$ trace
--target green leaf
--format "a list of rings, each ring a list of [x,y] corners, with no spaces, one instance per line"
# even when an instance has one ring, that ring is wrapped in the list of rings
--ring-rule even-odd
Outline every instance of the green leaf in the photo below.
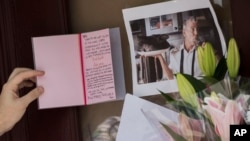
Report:
[[[186,139],[180,135],[174,132],[171,128],[166,125],[165,126],[162,122],[161,124],[167,131],[172,137],[175,141],[186,141]]]
[[[193,106],[188,103],[184,101],[177,101],[172,103],[171,103],[177,111],[178,112],[182,112],[189,117],[196,119],[202,119],[204,116],[200,113],[198,112],[196,108],[192,107]]]
[[[227,63],[225,57],[223,56],[219,61],[218,63],[214,74],[213,77],[219,81],[224,79],[226,73],[228,69],[227,67]]]
[[[207,76],[204,76],[203,79],[201,79],[202,82],[206,84],[206,86],[210,86],[214,84],[219,82],[216,78]]]
[[[158,90],[163,97],[164,97],[167,102],[172,102],[176,100],[170,96],[170,95],[163,92],[159,90]]]
[[[192,76],[188,74],[183,74],[183,75],[192,85],[195,90],[196,93],[201,91],[205,89],[206,89],[206,84],[204,83],[200,80],[199,80]]]

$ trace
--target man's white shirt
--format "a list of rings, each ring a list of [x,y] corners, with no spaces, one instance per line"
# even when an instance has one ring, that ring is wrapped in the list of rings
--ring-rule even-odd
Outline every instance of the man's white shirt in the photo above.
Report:
[[[188,53],[184,48],[184,44],[182,44],[179,48],[175,48],[171,49],[170,54],[170,62],[169,67],[173,72],[174,74],[180,72],[181,56],[182,49],[183,51],[183,71],[182,73],[188,74],[192,75],[192,63],[194,60],[193,72],[194,70],[194,76],[201,76],[202,74],[202,73],[199,67],[198,61],[198,57],[196,49],[196,47],[193,47]],[[193,53],[195,53],[194,57],[193,54]]]

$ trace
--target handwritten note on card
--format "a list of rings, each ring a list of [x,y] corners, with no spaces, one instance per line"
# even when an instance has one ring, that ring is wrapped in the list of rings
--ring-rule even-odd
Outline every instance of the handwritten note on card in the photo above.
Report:
[[[46,92],[42,96],[38,98],[39,109],[55,108],[60,107],[82,106],[117,100],[124,99],[125,95],[125,84],[124,80],[123,69],[120,34],[119,28],[104,29],[83,33],[67,35],[58,35],[39,37],[33,37],[32,40],[34,54],[35,68],[41,70],[45,70],[45,76],[37,78],[37,84],[43,86]]]
[[[82,35],[82,45],[84,68],[85,85],[86,91],[86,99],[88,104],[100,102],[110,100],[116,99],[115,90],[113,70],[111,52],[111,48],[109,31],[108,29],[104,29],[104,30],[96,32],[84,33]]]

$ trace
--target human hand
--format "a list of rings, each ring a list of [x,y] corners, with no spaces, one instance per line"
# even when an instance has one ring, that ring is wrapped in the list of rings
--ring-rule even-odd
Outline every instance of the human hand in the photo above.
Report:
[[[9,77],[8,81],[3,85],[2,91],[0,97],[0,135],[1,135],[6,132],[13,128],[16,123],[21,119],[25,112],[29,104],[36,99],[42,94],[44,90],[43,87],[39,86],[35,88],[22,97],[19,97],[19,89],[23,88],[24,87],[32,87],[34,83],[35,81],[36,83],[36,77],[44,75],[44,71],[39,71],[26,68],[16,68],[11,74]]]
[[[169,67],[167,63],[164,59],[162,55],[160,54],[159,54],[155,56],[158,60],[159,59],[161,66],[163,70],[163,72],[167,78],[167,79],[172,80],[170,79],[174,79],[174,76],[172,71]]]

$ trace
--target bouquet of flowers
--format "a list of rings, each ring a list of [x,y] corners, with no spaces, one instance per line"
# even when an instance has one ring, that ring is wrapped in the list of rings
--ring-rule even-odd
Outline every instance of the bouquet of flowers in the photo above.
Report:
[[[178,119],[177,121],[169,120],[167,116],[159,118],[160,116],[151,111],[146,111],[145,116],[150,120],[155,115],[158,122],[152,122],[153,125],[159,130],[164,140],[185,141],[229,141],[230,133],[229,129],[230,125],[248,124],[249,122],[248,102],[250,95],[246,94],[248,90],[249,83],[248,79],[238,76],[238,73],[240,65],[240,57],[237,45],[235,39],[231,38],[229,42],[227,56],[217,60],[212,46],[210,43],[206,43],[204,47],[198,47],[198,56],[199,64],[204,75],[202,78],[196,78],[186,74],[177,73],[176,76],[177,83],[179,90],[179,97],[174,97],[168,94],[166,94],[160,91],[166,100],[166,107],[179,113]]]

